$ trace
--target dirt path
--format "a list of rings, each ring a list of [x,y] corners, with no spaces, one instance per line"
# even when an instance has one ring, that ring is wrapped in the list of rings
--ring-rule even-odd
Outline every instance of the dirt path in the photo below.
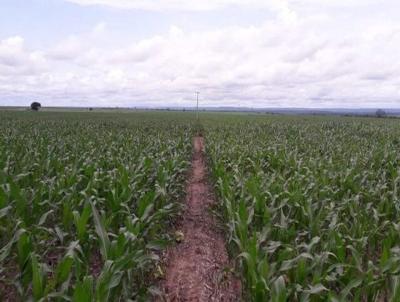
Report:
[[[194,137],[194,153],[192,163],[192,170],[186,190],[186,204],[181,224],[179,228],[184,233],[184,238],[182,242],[167,252],[167,267],[165,279],[162,285],[165,301],[241,301],[241,287],[240,282],[227,272],[229,267],[229,261],[223,236],[218,229],[216,220],[210,212],[210,208],[215,201],[212,190],[207,181],[207,175],[206,162],[204,154],[204,139],[200,137]]]

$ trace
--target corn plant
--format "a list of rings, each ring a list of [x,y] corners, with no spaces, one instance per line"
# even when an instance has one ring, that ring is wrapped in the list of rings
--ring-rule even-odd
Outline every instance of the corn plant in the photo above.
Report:
[[[397,120],[303,117],[251,117],[228,115],[219,119],[210,116],[204,123],[207,138],[206,147],[215,187],[220,200],[219,207],[226,225],[231,255],[236,259],[238,273],[242,274],[248,298],[254,301],[399,301],[400,249],[400,204],[399,200],[400,163],[399,142],[400,128]]]
[[[160,252],[172,238],[168,233],[168,225],[180,211],[179,202],[184,192],[185,178],[191,154],[193,127],[189,119],[166,114],[148,113],[117,114],[107,113],[58,113],[0,112],[0,237],[0,300],[8,299],[24,301],[114,301],[147,300],[153,290],[154,272],[158,265]]]

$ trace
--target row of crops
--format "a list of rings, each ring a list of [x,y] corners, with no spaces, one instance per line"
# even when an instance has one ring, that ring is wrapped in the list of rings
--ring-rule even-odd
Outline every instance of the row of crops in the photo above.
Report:
[[[154,290],[149,280],[154,279],[159,261],[159,253],[170,240],[167,230],[168,225],[179,211],[179,202],[184,193],[185,173],[189,165],[193,132],[191,123],[172,114],[43,113],[16,112],[2,112],[0,119],[0,301],[23,301],[123,301],[148,299]]]
[[[192,138],[196,130],[191,113],[58,113],[0,112],[0,278],[0,301],[116,301],[147,300],[158,291],[153,280],[163,272],[159,267],[161,252],[171,240],[168,232],[170,223],[179,212],[192,148]],[[377,119],[277,117],[211,114],[204,114],[202,118],[211,175],[219,201],[219,212],[226,226],[228,246],[246,290],[244,300],[267,301],[400,301],[400,173],[400,126],[397,120]]]
[[[229,247],[248,293],[245,300],[262,301],[400,301],[400,126],[397,120],[375,119],[281,117],[277,118],[254,118],[227,116],[221,120],[209,118],[204,122],[209,163],[220,204],[220,210],[227,227]]]

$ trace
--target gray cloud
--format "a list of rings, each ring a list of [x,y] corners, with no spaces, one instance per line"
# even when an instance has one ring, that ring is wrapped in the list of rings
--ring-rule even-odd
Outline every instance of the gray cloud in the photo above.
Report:
[[[128,36],[123,46],[113,46],[104,24],[98,26],[91,32],[64,38],[50,49],[41,50],[29,48],[21,37],[11,37],[0,42],[0,91],[4,100],[20,104],[31,98],[43,99],[54,105],[76,104],[91,106],[99,105],[128,106],[191,105],[193,100],[193,91],[200,90],[203,104],[218,106],[238,105],[256,107],[278,106],[319,107],[400,106],[396,102],[400,97],[400,63],[397,58],[400,48],[400,22],[377,19],[353,19],[359,26],[337,26],[336,18],[321,13],[305,16],[287,6],[277,6],[277,19],[269,20],[259,26],[241,27],[229,27],[199,32],[191,32],[172,26],[168,33],[133,42]],[[285,2],[294,5],[313,6],[313,0]],[[352,5],[362,5],[360,1],[352,1]],[[336,4],[332,1],[326,5]]]

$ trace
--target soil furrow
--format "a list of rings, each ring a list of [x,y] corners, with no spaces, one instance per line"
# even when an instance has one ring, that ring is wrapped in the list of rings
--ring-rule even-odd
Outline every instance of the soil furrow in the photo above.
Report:
[[[192,162],[192,169],[186,190],[185,210],[179,226],[184,235],[183,241],[169,250],[166,257],[167,263],[165,279],[162,283],[163,300],[168,301],[240,301],[241,293],[241,283],[230,272],[230,264],[228,255],[226,250],[224,236],[219,230],[216,219],[209,210],[215,202],[213,191],[207,180],[207,170],[204,152],[204,138],[197,135],[194,139],[194,152]]]

